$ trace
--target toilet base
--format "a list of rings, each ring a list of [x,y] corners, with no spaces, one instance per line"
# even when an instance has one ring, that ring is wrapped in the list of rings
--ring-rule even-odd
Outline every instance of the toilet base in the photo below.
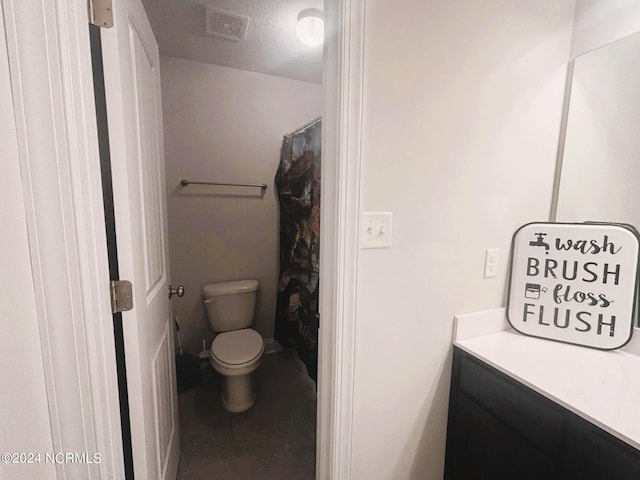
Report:
[[[232,376],[223,376],[222,386],[221,399],[224,408],[231,413],[238,413],[243,412],[251,408],[256,403],[257,393],[253,382],[252,373]]]

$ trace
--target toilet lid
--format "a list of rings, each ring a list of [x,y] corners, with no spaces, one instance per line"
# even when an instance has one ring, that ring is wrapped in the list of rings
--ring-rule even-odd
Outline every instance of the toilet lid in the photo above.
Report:
[[[211,348],[211,354],[218,360],[226,364],[235,365],[243,364],[252,361],[261,354],[264,348],[264,343],[262,337],[257,331],[249,328],[246,329],[236,330],[220,333],[213,340]]]

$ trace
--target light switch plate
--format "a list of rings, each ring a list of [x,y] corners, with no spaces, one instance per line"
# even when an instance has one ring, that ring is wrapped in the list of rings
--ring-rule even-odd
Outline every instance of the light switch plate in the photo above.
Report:
[[[361,231],[360,244],[361,248],[390,248],[391,242],[392,212],[362,212],[361,217]]]

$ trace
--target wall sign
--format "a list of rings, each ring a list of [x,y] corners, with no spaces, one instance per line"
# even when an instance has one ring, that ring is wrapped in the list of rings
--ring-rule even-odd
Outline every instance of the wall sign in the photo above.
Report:
[[[630,340],[634,326],[638,272],[639,240],[634,228],[625,225],[596,223],[576,224],[549,223],[532,223],[520,227],[513,236],[507,315],[508,323],[521,334],[607,350],[621,347]]]

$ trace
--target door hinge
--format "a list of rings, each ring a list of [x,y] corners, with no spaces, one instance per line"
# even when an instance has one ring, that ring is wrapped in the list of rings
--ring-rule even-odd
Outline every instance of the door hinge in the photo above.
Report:
[[[133,306],[132,283],[126,280],[110,281],[110,292],[112,313],[116,313],[131,310]]]
[[[109,28],[113,27],[113,15],[112,0],[88,0],[89,18],[90,23],[99,27],[105,28]]]

